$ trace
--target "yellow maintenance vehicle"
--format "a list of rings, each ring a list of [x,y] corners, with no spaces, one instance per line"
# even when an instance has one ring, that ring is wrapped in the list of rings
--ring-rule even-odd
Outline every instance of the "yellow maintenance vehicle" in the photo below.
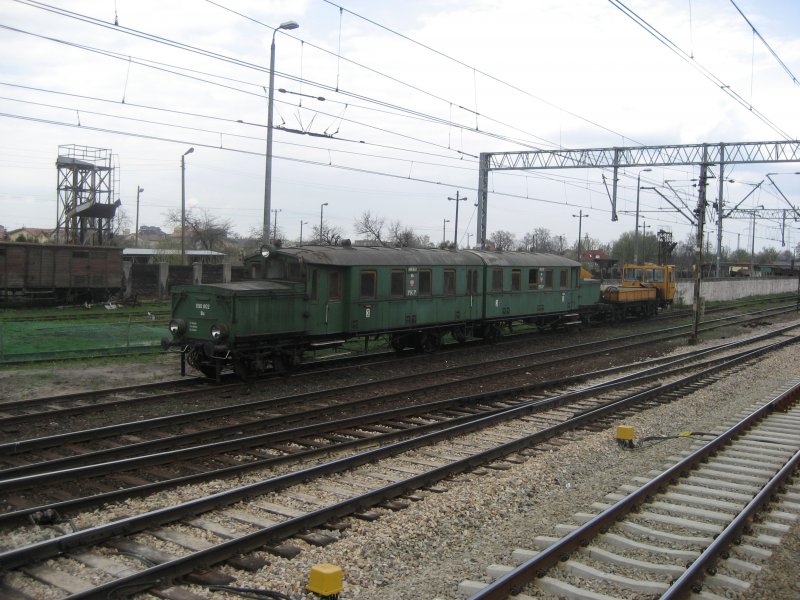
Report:
[[[601,302],[607,306],[606,316],[613,321],[618,321],[630,316],[648,317],[656,314],[659,308],[667,308],[671,306],[675,297],[676,283],[675,267],[671,265],[665,265],[645,264],[639,265],[625,264],[623,270],[620,285],[613,285],[601,286]]]

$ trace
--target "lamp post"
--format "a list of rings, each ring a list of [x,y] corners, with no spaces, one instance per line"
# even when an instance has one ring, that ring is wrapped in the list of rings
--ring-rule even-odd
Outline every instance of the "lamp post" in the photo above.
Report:
[[[274,214],[273,225],[273,237],[272,235],[273,243],[277,238],[277,213],[282,212],[282,209],[272,209],[272,213]]]
[[[580,210],[578,215],[573,214],[572,216],[579,219],[579,226],[577,248],[577,259],[579,263],[581,259],[581,238],[582,218],[587,218],[590,216],[587,214],[583,214],[582,210]]]
[[[274,84],[275,56],[275,36],[278,30],[293,30],[300,26],[294,21],[286,21],[278,26],[273,33],[270,54],[270,72],[269,81],[268,104],[267,139],[266,158],[263,228],[263,244],[267,246],[269,242],[271,199],[272,159],[273,108]]]
[[[319,244],[322,245],[323,243],[323,212],[324,206],[328,205],[327,201],[326,203],[322,203],[320,207],[320,216],[319,239]]]
[[[645,168],[640,171],[637,176],[637,186],[636,203],[635,224],[634,247],[634,264],[638,264],[638,240],[639,218],[640,194],[640,188],[641,172],[649,172],[653,170],[649,168]]]
[[[458,247],[458,225],[459,203],[461,201],[465,201],[468,199],[465,197],[459,197],[459,191],[457,191],[455,198],[449,197],[448,198],[449,201],[456,201],[456,208],[454,230],[454,245],[457,250]]]
[[[754,259],[755,237],[755,232],[756,214],[758,209],[764,209],[764,205],[760,205],[753,208],[751,212],[752,220],[751,247],[751,264],[750,273],[751,277],[755,275],[754,268]]]
[[[140,193],[144,191],[144,188],[137,186],[137,196],[136,211],[135,234],[135,247],[139,248],[138,247],[139,227],[139,205]]]
[[[181,264],[186,265],[185,242],[185,156],[195,151],[191,146],[181,157]]]
[[[646,260],[646,249],[647,245],[646,240],[646,234],[647,236],[646,230],[652,226],[646,225],[646,221],[643,220],[642,229],[642,261],[645,262]]]
[[[300,223],[300,233],[299,246],[303,246],[303,226],[308,224],[308,222],[305,222],[301,220]]]
[[[443,228],[442,245],[444,245],[445,241],[445,228],[446,224],[450,222],[448,219],[443,219]]]

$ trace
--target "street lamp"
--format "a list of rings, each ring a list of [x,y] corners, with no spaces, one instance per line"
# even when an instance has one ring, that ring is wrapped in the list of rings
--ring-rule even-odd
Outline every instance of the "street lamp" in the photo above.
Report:
[[[578,215],[573,214],[572,216],[579,219],[579,227],[577,247],[577,255],[578,253],[577,259],[579,263],[581,260],[581,238],[582,218],[587,218],[590,216],[587,214],[583,214],[582,210],[580,210]]]
[[[319,242],[321,246],[323,243],[323,212],[324,206],[328,205],[327,201],[326,203],[322,203],[320,207],[320,219],[319,238]]]
[[[646,230],[652,226],[646,225],[646,221],[643,220],[642,229],[642,237],[643,241],[642,252],[642,261],[646,263],[647,257],[646,259],[647,247],[646,237],[647,233]]]
[[[448,219],[443,219],[443,228],[442,245],[444,245],[445,241],[445,228],[446,224],[450,222]]]
[[[458,190],[455,198],[449,197],[448,198],[449,201],[456,201],[456,209],[454,229],[454,243],[456,250],[458,246],[458,225],[459,203],[461,201],[465,201],[468,199],[465,197],[459,197],[459,192]]]
[[[300,26],[294,21],[286,21],[278,26],[273,32],[270,55],[270,70],[268,100],[267,140],[266,157],[263,229],[263,244],[268,246],[269,240],[270,222],[271,200],[272,158],[273,109],[274,83],[275,57],[275,36],[278,30],[293,30]]]
[[[638,264],[638,235],[639,223],[640,181],[642,172],[649,172],[653,170],[649,168],[645,168],[640,171],[637,176],[637,183],[636,206],[635,226],[634,247],[634,264]]]
[[[135,247],[139,248],[138,247],[139,227],[139,203],[140,193],[144,191],[144,188],[137,186],[137,194],[136,213],[135,236]]]
[[[308,224],[308,222],[305,222],[301,220],[300,225],[300,233],[299,246],[303,246],[303,226]]]
[[[194,148],[190,147],[181,157],[181,264],[186,265],[185,244],[185,156],[194,152]]]
[[[764,205],[760,205],[753,208],[751,212],[752,218],[751,250],[751,266],[750,273],[751,277],[755,275],[754,268],[754,256],[755,238],[755,234],[756,212],[760,209],[764,209]]]
[[[282,212],[282,209],[272,209],[272,213],[274,213],[273,226],[273,237],[272,235],[273,243],[277,238],[277,213]]]

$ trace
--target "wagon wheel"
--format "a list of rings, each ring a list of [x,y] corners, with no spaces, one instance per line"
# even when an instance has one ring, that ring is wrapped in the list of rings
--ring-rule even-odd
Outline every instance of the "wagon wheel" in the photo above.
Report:
[[[389,339],[389,343],[391,347],[396,353],[400,353],[405,347],[404,338],[401,334],[392,334]]]
[[[430,332],[421,335],[420,347],[423,352],[432,353],[438,350],[441,346],[441,335],[437,332]]]
[[[499,342],[503,336],[501,326],[494,323],[489,325],[484,336],[485,340],[493,344]]]
[[[203,364],[199,364],[197,368],[205,377],[212,379],[217,379],[217,370],[215,365]]]
[[[233,362],[233,368],[235,375],[244,381],[251,381],[253,378],[253,372],[251,369],[243,360],[240,359]]]

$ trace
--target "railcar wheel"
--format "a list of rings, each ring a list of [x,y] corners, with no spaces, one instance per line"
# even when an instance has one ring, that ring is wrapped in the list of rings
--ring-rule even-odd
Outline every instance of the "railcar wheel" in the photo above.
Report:
[[[441,346],[441,336],[436,332],[431,332],[429,333],[425,333],[421,335],[419,346],[422,351],[426,353],[432,353],[438,350]]]
[[[391,347],[396,353],[400,353],[405,347],[404,336],[397,334],[392,334],[389,339],[389,343]]]
[[[198,370],[206,377],[212,379],[217,379],[217,370],[215,365],[202,364],[198,366]]]
[[[233,364],[233,369],[236,376],[244,381],[250,381],[253,377],[253,373],[249,366],[241,360],[236,360]]]
[[[486,341],[493,344],[499,342],[503,336],[501,326],[497,324],[490,324],[487,328],[483,336]]]

